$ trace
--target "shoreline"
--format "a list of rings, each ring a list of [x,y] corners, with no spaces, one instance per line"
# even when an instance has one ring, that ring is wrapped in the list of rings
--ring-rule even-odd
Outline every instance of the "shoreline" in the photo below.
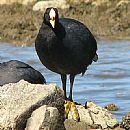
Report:
[[[60,17],[64,17],[76,19],[85,24],[89,29],[98,41],[99,40],[115,41],[118,40],[130,40],[130,11],[129,13],[130,8],[130,4],[125,5],[127,4],[120,6],[122,7],[115,7],[111,2],[108,8],[106,5],[100,5],[100,7],[96,7],[89,4],[86,4],[82,3],[79,5],[70,5],[72,6],[68,9],[64,9],[64,10],[59,9]],[[14,4],[10,5],[0,5],[0,29],[1,27],[0,36],[0,42],[5,42],[13,44],[19,46],[29,46],[33,44],[34,42],[40,27],[42,23],[43,12],[37,11],[33,11],[32,9],[32,5],[22,6],[24,5],[18,4]],[[5,21],[6,18],[6,23]]]

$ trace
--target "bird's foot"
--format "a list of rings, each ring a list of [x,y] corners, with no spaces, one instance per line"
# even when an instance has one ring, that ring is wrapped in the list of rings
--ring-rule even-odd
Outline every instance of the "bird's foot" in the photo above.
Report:
[[[66,98],[65,100],[75,103],[75,105],[81,105],[81,104],[77,102],[73,102],[72,98],[70,97]]]
[[[75,103],[68,100],[65,100],[64,106],[65,108],[65,114],[64,112],[65,119],[72,119],[78,122],[80,121],[80,119],[79,115],[78,110]]]
[[[71,102],[69,100],[65,100],[64,105],[64,115],[65,119],[68,119],[68,114],[70,110],[71,106]]]

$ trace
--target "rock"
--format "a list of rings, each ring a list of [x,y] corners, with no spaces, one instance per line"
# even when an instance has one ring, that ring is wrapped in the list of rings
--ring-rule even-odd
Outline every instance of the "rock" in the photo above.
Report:
[[[34,12],[35,11],[39,11],[37,10],[42,11],[43,11],[48,7],[54,7],[62,9],[66,9],[69,8],[69,4],[67,4],[66,0],[55,0],[57,1],[53,0],[49,0],[51,1],[40,1],[36,3],[33,7]]]
[[[26,127],[26,123],[28,119],[29,118],[30,118],[33,112],[34,111],[44,105],[49,105],[47,106],[55,107],[58,109],[60,116],[59,120],[58,118],[58,123],[56,127],[58,127],[57,130],[58,130],[59,127],[63,128],[64,115],[63,106],[64,101],[63,98],[63,91],[54,84],[46,85],[35,84],[31,84],[23,80],[22,80],[17,83],[13,83],[7,84],[2,87],[0,87],[0,129],[3,130],[1,129],[7,130],[5,129],[18,130],[24,130]],[[43,114],[41,113],[42,114],[38,116],[40,116]]]
[[[91,4],[95,6],[100,6],[104,4],[107,5],[111,4],[110,3],[110,1],[108,0],[91,0]]]
[[[113,129],[111,130],[126,130],[124,129],[119,126]]]
[[[130,130],[130,112],[125,116],[123,117],[121,125],[124,129],[125,127],[125,130]]]
[[[71,5],[80,5],[81,3],[86,4],[99,5],[101,2],[101,4],[104,3],[105,0],[104,1],[98,0],[80,0],[80,3],[79,0],[66,0],[68,4],[69,3]]]
[[[117,3],[117,7],[118,7],[129,4],[130,2],[129,0],[122,0]]]
[[[118,125],[118,121],[114,118],[112,114],[105,109],[98,106],[94,103],[92,102],[88,102],[87,105],[87,109],[84,107],[80,105],[76,105],[76,109],[78,110],[80,118],[80,122],[75,121],[72,119],[66,119],[64,122],[64,100],[63,91],[54,84],[47,85],[33,84],[28,83],[27,81],[22,80],[17,83],[13,83],[7,84],[0,88],[0,130],[4,129],[5,130],[59,130],[71,130],[95,130],[93,129],[102,130],[123,130]],[[129,124],[128,119],[127,122]]]
[[[31,3],[37,2],[37,0],[23,0],[22,4],[25,5],[27,5]]]
[[[42,84],[46,83],[45,79],[40,72],[36,70],[27,64],[26,64],[23,62],[15,60],[11,60],[11,61],[0,63],[0,86],[4,85],[5,84],[11,83],[15,83],[21,80],[22,79],[23,79],[31,83],[38,84]]]
[[[10,4],[17,3],[25,5],[27,5],[31,3],[38,1],[36,0],[0,0],[0,4]]]
[[[67,0],[67,4],[68,3],[71,5],[78,5],[84,2],[86,2],[86,0],[80,0],[80,3],[79,0]],[[88,1],[89,1],[90,0],[88,0]]]
[[[83,126],[82,130],[86,130],[86,129],[88,126],[92,128],[99,128],[103,129],[116,128],[114,127],[118,126],[119,122],[117,120],[110,112],[103,108],[102,108],[91,102],[87,104],[89,105],[88,106],[86,110],[85,107],[84,107],[80,105],[78,105],[76,106],[78,110],[80,118],[80,121],[84,123],[82,125],[79,123],[78,123],[75,125],[71,125],[67,122],[69,121],[66,121],[64,122],[66,130],[74,129],[76,130],[80,130],[81,126]],[[74,123],[73,121],[72,123]]]
[[[104,108],[110,111],[118,111],[119,110],[118,106],[117,106],[114,104],[109,104],[104,107]]]
[[[89,130],[90,129],[90,125],[89,127],[85,122],[77,122],[71,119],[66,119],[64,123],[66,130]]]
[[[45,105],[43,106],[42,106],[34,111],[31,116],[28,120],[27,122],[26,129],[24,130],[37,130],[41,129],[48,130],[56,130],[56,124],[58,123],[59,113],[57,108],[53,107],[48,107]]]

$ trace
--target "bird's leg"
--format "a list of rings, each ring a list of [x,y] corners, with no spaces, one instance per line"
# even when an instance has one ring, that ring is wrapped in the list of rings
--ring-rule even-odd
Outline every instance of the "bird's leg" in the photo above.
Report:
[[[67,99],[66,92],[66,81],[67,77],[68,76],[64,75],[61,74],[62,85],[64,93],[65,101]]]
[[[73,86],[75,75],[71,75],[70,73],[70,89],[69,100],[72,101],[73,101],[72,98],[72,92]]]

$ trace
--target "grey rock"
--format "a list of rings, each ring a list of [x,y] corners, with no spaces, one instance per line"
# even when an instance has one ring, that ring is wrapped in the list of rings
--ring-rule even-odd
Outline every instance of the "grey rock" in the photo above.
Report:
[[[45,106],[42,106],[34,111],[31,116],[28,120],[27,122],[26,129],[24,130],[37,130],[41,129],[46,130],[56,130],[56,124],[58,123],[59,113],[57,108],[53,107],[47,107],[47,105],[43,105]]]
[[[34,84],[42,84],[46,83],[45,79],[40,72],[36,70],[29,65],[23,62],[16,60],[11,60],[6,62],[0,63],[0,86],[4,85],[5,84],[11,83],[15,83],[23,79],[26,81],[27,81]]]
[[[130,130],[130,111],[128,114],[124,116],[121,123],[122,127],[126,129],[126,130]]]
[[[57,121],[61,124],[63,124],[64,118],[63,120],[64,117],[62,112],[64,108],[63,107],[64,100],[63,99],[63,91],[54,84],[46,85],[35,84],[31,84],[25,81],[22,80],[17,83],[13,83],[5,85],[4,86],[0,88],[0,129],[9,130],[9,129],[14,130],[24,130],[26,126],[27,119],[30,118],[31,115],[33,111],[44,105],[47,105],[55,107],[58,109],[61,117],[59,121]]]
[[[72,119],[66,119],[64,123],[66,130],[88,130],[91,128],[88,126],[89,125],[84,122],[77,122]]]
[[[34,12],[35,11],[39,11],[37,10],[42,11],[43,11],[48,7],[54,7],[62,9],[66,9],[70,7],[69,4],[67,4],[66,0],[51,0],[47,1],[40,1],[36,3],[33,7]]]
[[[116,105],[112,103],[111,104],[107,104],[104,108],[110,111],[118,111],[119,109],[120,108]]]

